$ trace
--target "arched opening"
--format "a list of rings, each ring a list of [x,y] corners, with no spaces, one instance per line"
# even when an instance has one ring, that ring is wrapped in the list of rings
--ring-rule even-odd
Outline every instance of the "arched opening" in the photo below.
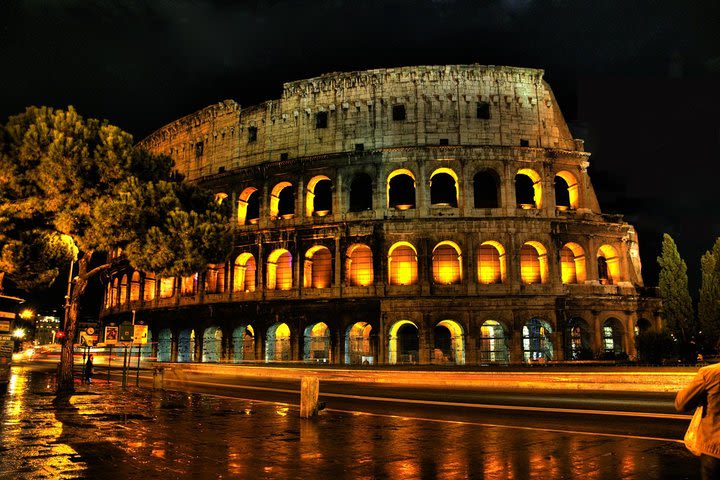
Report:
[[[417,283],[418,274],[417,253],[414,246],[407,242],[396,242],[390,249],[388,256],[389,282],[390,285],[413,285]]]
[[[524,284],[546,283],[548,274],[547,253],[545,248],[540,242],[530,241],[523,245],[520,252],[521,274],[521,279]]]
[[[266,361],[284,361],[286,362],[291,360],[291,355],[290,330],[287,324],[283,323],[272,325],[267,331],[266,344]]]
[[[345,364],[374,364],[375,360],[370,338],[372,326],[365,322],[358,322],[347,328],[345,340]]]
[[[483,170],[476,173],[473,179],[474,203],[474,208],[496,208],[500,206],[499,183],[498,175],[492,170]]]
[[[295,201],[294,186],[289,182],[280,182],[271,190],[270,205],[270,212],[271,218],[275,218],[279,217],[286,218],[292,218],[295,213]]]
[[[206,273],[206,293],[221,293],[225,291],[225,263],[219,263],[217,264],[210,264]]]
[[[128,300],[128,275],[123,275],[120,282],[118,298],[118,305],[124,305]]]
[[[151,357],[153,353],[152,340],[153,336],[152,331],[148,327],[147,334],[147,343],[141,344],[140,351],[140,356],[143,361]]]
[[[233,356],[233,362],[238,363],[242,361],[249,361],[255,359],[255,338],[253,326],[248,325],[237,327],[233,330],[232,340]]]
[[[145,273],[143,284],[143,298],[146,303],[155,299],[156,291],[156,279],[154,274],[150,273]]]
[[[307,184],[306,201],[306,214],[308,217],[313,216],[324,216],[332,213],[332,182],[327,176],[319,175],[312,178]]]
[[[177,362],[195,362],[195,334],[194,330],[186,329],[180,332],[178,336],[178,345]]]
[[[456,322],[452,320],[443,320],[436,325],[434,329],[434,340],[433,363],[438,363],[442,364],[453,363],[457,365],[465,365],[465,354],[464,333],[462,327]]]
[[[330,288],[332,280],[332,255],[329,249],[324,246],[316,245],[307,250],[305,257],[303,283],[304,288]]]
[[[576,243],[571,242],[564,245],[560,252],[561,279],[563,284],[569,284],[584,283],[586,280],[585,255],[582,247]]]
[[[328,327],[324,322],[320,322],[306,327],[304,331],[304,343],[303,360],[310,362],[330,363],[330,332]]]
[[[107,309],[112,305],[112,286],[109,282],[106,286],[105,290],[104,301],[104,308]]]
[[[181,295],[190,296],[194,295],[197,291],[197,273],[192,275],[186,276],[181,277]]]
[[[506,260],[505,249],[499,242],[493,241],[485,241],[480,246],[478,250],[477,265],[477,279],[480,284],[497,284],[506,282]]]
[[[509,363],[509,351],[504,328],[499,322],[492,320],[486,320],[481,327],[480,350],[480,363],[500,363],[505,364]]]
[[[553,347],[550,335],[553,332],[551,326],[546,322],[537,318],[533,318],[524,325],[522,330],[523,340],[523,357],[525,362],[535,362],[544,363],[553,359]]]
[[[446,168],[440,168],[431,173],[430,184],[430,197],[432,205],[452,207],[458,207],[459,192],[457,187],[458,183],[458,178],[453,170]]]
[[[234,263],[233,282],[233,292],[254,292],[256,288],[256,262],[254,257],[251,253],[245,252],[238,255]]]
[[[293,281],[292,278],[292,256],[289,251],[282,249],[276,249],[268,256],[267,267],[267,277],[266,288],[269,290],[288,290],[292,288]]]
[[[139,271],[134,271],[131,278],[130,283],[130,301],[132,302],[141,300],[140,299],[141,280]]]
[[[419,331],[417,325],[407,320],[402,320],[395,323],[390,329],[388,355],[388,363],[392,364],[405,363],[417,363],[419,359]]]
[[[216,326],[212,326],[205,329],[203,336],[202,353],[202,362],[206,363],[216,363],[220,361],[222,357],[222,330]]]
[[[165,328],[160,331],[158,336],[157,353],[157,362],[170,362],[172,353],[172,333],[169,328]]]
[[[374,275],[373,258],[371,248],[364,244],[353,244],[348,248],[346,256],[346,273],[349,286],[368,286],[373,284]]]
[[[572,209],[577,209],[579,205],[579,187],[576,177],[571,173],[567,171],[561,171],[556,174],[555,179],[555,203],[557,208],[561,210]]]
[[[567,324],[565,333],[566,347],[566,360],[589,360],[593,359],[593,354],[591,346],[590,328],[586,321],[581,318],[576,317],[570,319]]]
[[[648,320],[644,318],[640,318],[635,324],[634,329],[635,338],[636,337],[641,334],[652,330],[652,323]]]
[[[175,287],[176,277],[165,277],[160,279],[160,298],[170,298],[174,296],[175,292]]]
[[[542,188],[540,176],[533,169],[520,169],[516,175],[515,179],[516,201],[517,207],[525,209],[538,208],[542,208]]]
[[[350,186],[349,201],[349,212],[356,212],[372,210],[373,206],[373,200],[372,179],[367,173],[359,173],[354,176]]]
[[[444,241],[437,244],[434,249],[432,258],[433,278],[434,283],[443,285],[458,284],[462,282],[462,257],[460,248],[456,243],[449,241]]]
[[[388,177],[387,188],[388,207],[400,210],[405,210],[415,208],[416,202],[415,191],[416,187],[414,174],[406,169],[401,169],[393,171]]]
[[[604,355],[604,358],[609,359],[616,359],[624,353],[624,339],[622,323],[616,318],[609,318],[603,323],[602,330],[602,339]]]
[[[599,282],[604,285],[612,285],[621,280],[620,275],[620,261],[616,249],[612,246],[607,244],[600,247],[597,254],[598,276]]]
[[[258,222],[260,214],[260,192],[255,187],[248,187],[241,192],[238,202],[238,225],[255,224]]]
[[[113,281],[111,291],[111,296],[110,305],[112,306],[116,306],[120,304],[119,289],[119,279],[116,277]]]

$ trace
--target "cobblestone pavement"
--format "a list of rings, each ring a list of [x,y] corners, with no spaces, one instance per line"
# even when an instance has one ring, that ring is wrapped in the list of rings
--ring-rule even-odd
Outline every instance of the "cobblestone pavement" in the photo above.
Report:
[[[205,395],[120,388],[98,380],[90,386],[78,385],[78,394],[63,400],[55,399],[53,375],[15,366],[7,393],[0,398],[0,479],[24,479],[89,478],[94,479],[227,478],[370,479],[374,478],[583,479],[667,479],[698,478],[698,461],[678,443],[601,436],[569,434],[364,414],[324,411],[314,420],[300,420],[297,407]]]

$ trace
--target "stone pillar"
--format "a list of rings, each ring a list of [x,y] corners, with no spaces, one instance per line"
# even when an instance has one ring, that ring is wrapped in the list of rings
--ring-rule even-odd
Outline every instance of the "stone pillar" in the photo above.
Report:
[[[522,327],[518,328],[515,328],[512,333],[512,341],[510,347],[510,363],[523,363],[522,336]]]
[[[316,377],[302,377],[301,382],[300,416],[302,418],[310,418],[317,415],[319,408],[319,379]]]
[[[434,342],[433,333],[429,316],[429,314],[423,314],[422,322],[418,325],[419,345],[418,360],[420,364],[429,364],[431,363],[434,347]]]

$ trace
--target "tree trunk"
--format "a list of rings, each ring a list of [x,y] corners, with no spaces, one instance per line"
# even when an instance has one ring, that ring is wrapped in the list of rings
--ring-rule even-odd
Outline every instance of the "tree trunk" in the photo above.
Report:
[[[111,265],[107,264],[95,268],[88,272],[88,266],[92,257],[93,252],[91,251],[82,256],[78,262],[78,274],[73,281],[73,286],[70,297],[68,310],[66,314],[64,330],[65,336],[62,341],[60,367],[57,382],[57,394],[66,394],[74,392],[74,379],[73,375],[74,355],[74,339],[76,331],[76,324],[79,316],[80,304],[80,300],[86,289],[89,281],[92,277],[101,271],[107,269]]]

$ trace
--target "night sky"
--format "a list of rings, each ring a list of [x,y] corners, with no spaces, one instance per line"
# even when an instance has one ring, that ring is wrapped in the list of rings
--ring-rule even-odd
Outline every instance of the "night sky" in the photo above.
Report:
[[[170,0],[151,1],[119,0],[26,1],[0,0],[0,122],[28,105],[75,106],[83,115],[108,119],[140,139],[166,123],[222,99],[233,98],[245,107],[280,96],[283,82],[315,76],[326,72],[430,64],[488,64],[543,68],[575,137],[586,139],[586,149],[592,152],[590,173],[604,213],[622,213],[638,230],[646,284],[657,285],[657,256],[663,231],[672,234],[687,262],[692,290],[699,285],[699,259],[720,234],[720,88],[720,4],[717,0],[637,1],[514,0],[482,1],[439,0],[414,2],[386,0],[278,1],[250,2]]]

